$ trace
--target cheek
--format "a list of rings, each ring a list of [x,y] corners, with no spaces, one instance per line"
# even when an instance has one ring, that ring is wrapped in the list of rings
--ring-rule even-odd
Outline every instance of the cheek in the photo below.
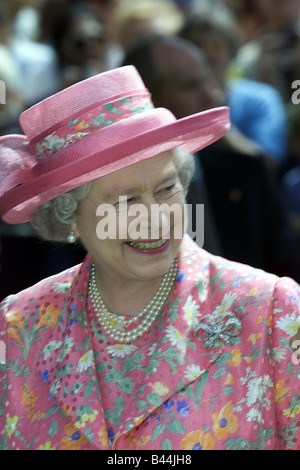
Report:
[[[178,208],[178,214],[177,212],[175,213],[174,222],[174,238],[181,240],[183,236],[186,231],[188,223],[187,221],[186,210],[186,202],[183,188],[181,186],[181,190],[178,194],[177,204]],[[176,231],[178,231],[178,236],[176,236]]]
[[[153,238],[168,238],[181,240],[185,231],[185,212],[183,192],[180,190],[172,196],[167,202],[165,201],[160,204],[155,205],[151,212],[151,230],[155,232]]]
[[[184,205],[178,205],[178,210],[174,211],[172,215],[172,219],[171,219],[173,226],[173,238],[176,240],[181,240],[187,228],[187,221],[185,215],[185,210]]]
[[[185,232],[185,213],[184,204],[182,203],[180,198],[177,202],[173,201],[172,205],[166,205],[160,216],[161,229],[166,236],[167,232],[172,240],[181,240]]]
[[[100,218],[97,215],[97,207],[93,204],[84,204],[80,209],[77,219],[76,223],[78,232],[79,232],[79,236],[82,242],[89,251],[90,246],[98,240],[97,231],[97,224]]]
[[[99,240],[104,240],[109,239],[113,240],[117,238],[118,229],[118,225],[115,208],[111,207],[107,209],[103,206],[99,206],[99,209],[97,213],[96,227],[95,232],[96,230],[96,235]]]

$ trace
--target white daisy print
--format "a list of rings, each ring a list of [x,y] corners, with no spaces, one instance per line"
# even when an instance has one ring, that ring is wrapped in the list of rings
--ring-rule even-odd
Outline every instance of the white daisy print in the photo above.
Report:
[[[285,359],[286,354],[286,350],[285,349],[280,347],[275,347],[277,348],[273,348],[273,357],[275,361],[279,362]]]
[[[58,293],[66,293],[69,289],[71,285],[71,282],[54,282],[53,285],[53,290]]]
[[[155,343],[151,346],[150,346],[149,350],[148,355],[149,356],[151,357],[154,353],[156,349],[157,343]]]
[[[199,298],[200,302],[202,303],[206,300],[208,293],[206,284],[206,280],[204,276],[201,273],[195,276],[195,282],[197,286]]]
[[[195,300],[193,299],[192,295],[189,295],[189,296],[183,308],[183,309],[185,313],[185,319],[187,323],[187,324],[190,328],[194,328],[198,323],[198,319],[196,318],[200,316],[199,310],[199,306],[197,305]]]
[[[48,136],[44,139],[44,146],[50,153],[51,154],[59,150],[63,147],[65,143],[65,139],[61,138],[59,138],[54,132]]]
[[[260,410],[255,408],[251,408],[249,412],[246,414],[248,423],[249,422],[253,421],[256,422],[261,423],[262,418],[262,414]]]
[[[86,371],[89,367],[93,365],[93,351],[90,350],[81,357],[78,363],[77,367],[77,371],[80,372]]]
[[[186,350],[186,345],[184,337],[181,335],[180,331],[173,326],[168,326],[166,330],[166,335],[170,341],[172,345],[177,347],[177,349],[181,352],[185,352]]]
[[[232,306],[237,296],[237,295],[235,292],[234,294],[230,293],[226,293],[220,305],[218,306],[217,307],[213,313],[219,316],[219,315],[223,315],[228,312],[228,311]]]
[[[68,337],[66,337],[66,338],[61,349],[60,356],[59,354],[58,362],[62,360],[70,351],[74,343],[72,338]]]
[[[267,397],[267,392],[273,388],[273,382],[267,374],[258,378],[252,379],[246,384],[248,389],[246,397],[247,397],[247,406],[251,407],[256,403],[260,404],[265,408],[267,408],[269,404],[269,400]]]
[[[297,316],[295,311],[291,315],[287,314],[287,315],[276,322],[276,326],[292,337],[296,335],[300,326],[300,316]]]
[[[63,343],[62,341],[50,341],[44,348],[42,352],[44,359],[48,359],[51,356],[52,352],[59,348]]]
[[[59,380],[56,380],[53,384],[50,389],[50,395],[55,395],[59,390],[61,386],[61,379],[57,379]]]
[[[200,370],[202,369],[197,365],[193,364],[189,366],[188,366],[184,374],[187,379],[191,381],[195,380],[201,376],[203,374],[204,370]]]
[[[115,345],[106,347],[109,354],[113,357],[118,357],[123,358],[128,355],[135,351],[138,348],[134,345],[124,344],[117,344]]]

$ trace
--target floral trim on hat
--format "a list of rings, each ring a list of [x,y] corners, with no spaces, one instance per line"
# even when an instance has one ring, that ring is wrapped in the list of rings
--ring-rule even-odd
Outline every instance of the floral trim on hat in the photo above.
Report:
[[[31,145],[35,154],[39,160],[46,158],[54,154],[60,150],[97,131],[135,115],[155,108],[154,107],[147,92],[147,95],[139,96],[123,97],[98,106],[82,115],[77,117],[66,123],[48,135]]]

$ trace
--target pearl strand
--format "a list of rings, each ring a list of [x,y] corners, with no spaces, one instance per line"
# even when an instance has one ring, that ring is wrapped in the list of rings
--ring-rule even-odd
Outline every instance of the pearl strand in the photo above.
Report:
[[[165,275],[157,292],[147,306],[138,314],[128,319],[122,315],[117,315],[109,312],[101,297],[96,284],[95,269],[93,264],[90,272],[89,289],[90,296],[95,312],[97,319],[107,335],[111,337],[112,339],[121,343],[132,343],[142,336],[152,325],[160,313],[173,287],[177,271],[177,258],[173,263],[170,269]],[[140,324],[136,327],[128,331],[123,331],[124,328],[141,318],[142,319]]]

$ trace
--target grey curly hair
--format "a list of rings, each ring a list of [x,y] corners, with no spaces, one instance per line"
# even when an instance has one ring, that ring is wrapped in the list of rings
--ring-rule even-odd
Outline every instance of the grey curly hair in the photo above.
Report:
[[[71,226],[76,222],[78,210],[81,202],[85,200],[89,193],[93,183],[89,182],[57,197],[43,204],[35,213],[31,221],[31,225],[42,239],[50,241],[66,242],[67,238],[71,231]],[[195,165],[193,155],[178,147],[173,150],[173,160],[178,172],[179,178],[184,189],[185,195],[187,194],[188,188],[194,173]]]

